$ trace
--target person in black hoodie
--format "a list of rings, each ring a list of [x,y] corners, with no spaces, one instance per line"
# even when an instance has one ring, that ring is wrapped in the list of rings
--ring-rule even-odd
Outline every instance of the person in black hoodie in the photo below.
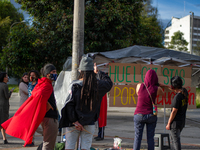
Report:
[[[64,106],[61,111],[61,115],[60,126],[61,128],[66,127],[65,137],[66,137],[65,149],[74,149],[77,139],[80,133],[81,141],[81,149],[90,149],[92,143],[92,139],[95,129],[95,123],[99,116],[101,101],[103,96],[111,89],[113,84],[109,76],[103,72],[98,70],[96,64],[93,63],[93,59],[87,56],[83,56],[79,66],[80,75],[79,80],[72,81],[70,88],[69,95]]]

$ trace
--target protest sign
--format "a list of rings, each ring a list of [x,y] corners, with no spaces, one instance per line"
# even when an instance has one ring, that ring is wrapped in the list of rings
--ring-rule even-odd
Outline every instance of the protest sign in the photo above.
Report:
[[[160,83],[162,83],[166,85],[170,85],[170,78],[177,75],[181,77],[183,81],[183,85],[188,91],[189,95],[188,108],[196,108],[195,96],[196,94],[196,89],[195,87],[191,87],[191,68],[189,67],[163,66],[155,65],[133,64],[124,63],[111,63],[110,66],[109,71],[109,75],[114,83],[121,84],[125,84],[123,85],[114,85],[110,92],[109,106],[112,107],[136,107],[137,103],[137,99],[136,88],[137,83],[141,83],[144,82],[145,75],[148,70],[151,69],[155,70],[158,76],[159,82]],[[171,103],[175,95],[175,93],[166,88],[163,88],[164,94],[163,96],[157,96],[156,101],[158,105],[158,107],[164,107],[168,108],[171,107]]]

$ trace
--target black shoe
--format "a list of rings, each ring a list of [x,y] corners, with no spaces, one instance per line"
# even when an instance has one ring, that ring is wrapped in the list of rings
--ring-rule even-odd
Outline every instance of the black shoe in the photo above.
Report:
[[[97,136],[98,137],[94,137],[94,139],[101,138]]]
[[[28,144],[24,147],[30,147],[34,146],[34,145],[33,141],[31,144]]]
[[[95,139],[97,140],[95,141],[100,141],[104,139],[104,138],[99,137]]]
[[[8,141],[6,140],[4,140],[4,144],[8,144]]]

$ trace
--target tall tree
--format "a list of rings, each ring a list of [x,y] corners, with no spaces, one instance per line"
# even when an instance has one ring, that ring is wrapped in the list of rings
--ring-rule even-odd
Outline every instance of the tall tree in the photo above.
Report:
[[[39,37],[36,30],[32,27],[25,24],[18,24],[17,26],[13,26],[12,31],[9,37],[10,38],[10,42],[3,50],[3,52],[1,56],[1,63],[5,66],[12,68],[12,72],[9,72],[9,75],[17,77],[19,77],[25,72],[27,72],[34,69],[39,70],[40,70],[43,65],[41,60],[46,58],[45,57],[45,53],[47,53],[39,49],[39,47],[37,43],[39,41]],[[39,55],[40,57],[37,56]]]
[[[159,22],[157,18],[158,14],[157,8],[153,7],[152,4],[152,0],[144,0],[143,3],[143,9],[141,13],[140,18],[141,22],[138,27],[139,31],[139,36],[138,36],[136,44],[146,46],[159,47],[163,47],[162,40],[163,42],[163,38],[162,34],[164,33],[162,27],[161,23]]]
[[[86,0],[85,11],[85,52],[105,51],[123,48],[132,45],[136,43],[136,36],[131,36],[138,34],[137,26],[139,26],[140,20],[139,16],[142,9],[142,1],[138,0],[118,0],[120,1],[112,0],[111,1],[105,0]],[[53,31],[54,36],[61,33],[65,36],[60,38],[64,38],[63,43],[60,47],[64,48],[66,52],[67,50],[71,51],[72,32],[73,14],[74,3],[70,0],[64,0],[60,1],[52,0],[43,1],[39,0],[36,1],[18,0],[17,1],[22,4],[22,8],[25,9],[33,15],[39,23],[41,28],[45,28],[46,31]],[[55,38],[52,38],[53,41],[59,41]],[[46,35],[51,33],[47,32]]]
[[[169,49],[173,49],[179,51],[183,51],[187,52],[188,48],[187,49],[188,42],[184,39],[183,35],[185,34],[179,31],[176,32],[173,33],[175,34],[171,37],[171,41],[168,47]]]
[[[92,0],[94,1],[86,1],[85,10],[85,53],[89,52],[100,51],[104,51],[117,49],[122,48],[133,45],[136,41],[136,37],[133,37],[132,34],[137,34],[137,25],[140,23],[139,16],[142,9],[142,2],[139,0],[133,0],[117,1],[113,0],[109,2],[105,0],[98,1]],[[21,4],[23,9],[29,12],[34,18],[32,25],[36,29],[38,35],[38,39],[34,42],[37,46],[39,53],[37,53],[37,56],[42,63],[50,62],[55,64],[59,71],[64,63],[67,57],[71,56],[72,48],[72,39],[73,11],[74,5],[73,1],[69,0],[58,1],[54,0],[41,1],[41,0],[34,1],[20,0],[16,0]],[[16,49],[19,49],[17,44],[12,42],[12,49],[7,49],[6,51],[11,54],[10,57],[16,53],[12,51],[19,51]],[[23,38],[20,33],[18,39]],[[29,38],[25,38],[19,41],[24,41]],[[15,63],[15,68],[20,66]],[[24,46],[24,44],[20,44],[21,48]],[[16,56],[11,58],[16,59]],[[4,56],[4,61],[6,58]]]
[[[0,23],[1,21],[0,26],[0,54],[2,50],[2,47],[6,46],[7,42],[7,38],[9,33],[10,27],[11,24],[15,22],[17,22],[24,19],[23,14],[19,12],[18,11],[13,5],[10,1],[6,0],[0,0]]]
[[[85,32],[84,47],[85,53],[91,52],[106,51],[123,48],[137,44],[151,46],[160,46],[159,36],[156,35],[161,33],[159,32],[153,23],[157,23],[156,20],[150,19],[148,21],[148,15],[145,16],[146,21],[142,20],[143,2],[144,1],[138,0],[86,0],[85,7]],[[66,58],[71,55],[72,49],[72,33],[74,1],[68,0],[37,0],[33,1],[29,0],[15,0],[22,5],[22,9],[28,11],[31,16],[33,16],[32,26],[37,34],[33,42],[35,47],[33,48],[38,50],[37,54],[38,60],[42,63],[50,62],[54,64],[58,70],[61,70]],[[6,49],[4,53],[10,53],[9,57],[17,60],[17,56],[23,54],[18,53],[15,57],[11,56],[17,54],[13,51],[19,51],[21,49],[25,50],[26,48],[24,43],[29,43],[28,38],[23,38],[22,33],[26,33],[30,31],[23,29],[27,32],[22,32],[23,28],[20,31],[18,38],[22,44],[20,44],[20,49],[19,47],[18,43],[12,42],[11,44],[12,49]],[[18,62],[15,64],[10,64],[14,68],[21,67]],[[6,59],[6,55],[4,55],[3,61]],[[28,68],[28,59],[26,65]],[[145,24],[147,20],[149,24]],[[30,49],[27,49],[28,54]]]
[[[85,20],[85,48],[86,52],[97,51],[106,51],[118,49],[127,47],[136,44],[137,39],[139,32],[138,27],[140,23],[140,14],[142,10],[142,1],[138,0],[117,0],[119,1],[113,0],[109,1],[105,0],[101,0],[97,1],[93,0],[86,3]]]

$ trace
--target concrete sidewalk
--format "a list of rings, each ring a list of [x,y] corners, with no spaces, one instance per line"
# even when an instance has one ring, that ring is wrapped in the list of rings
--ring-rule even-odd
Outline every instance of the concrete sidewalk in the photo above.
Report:
[[[93,140],[92,147],[102,149],[107,149],[113,147],[113,138],[117,136],[122,139],[122,149],[132,149],[134,140],[134,128],[133,115],[136,108],[118,107],[109,107],[108,110],[107,125],[105,131],[105,138],[101,141],[97,141]],[[185,150],[200,149],[200,109],[193,109],[187,111],[186,127],[182,130],[181,137],[182,149]],[[0,137],[0,149],[5,150],[36,150],[38,145],[42,142],[43,136],[37,133],[36,132],[34,141],[36,146],[34,147],[24,147],[22,146],[24,142],[23,140],[12,137],[7,134],[7,137],[9,144],[4,145],[1,134]],[[156,133],[169,133],[169,131],[165,130],[165,124],[167,123],[170,112],[170,110],[166,108],[166,115],[165,119],[166,121],[164,125],[164,116],[163,109],[159,109],[157,126],[156,129]],[[16,111],[19,107],[19,97],[17,93],[13,93],[13,94],[10,100],[10,116],[13,116]],[[143,138],[141,146],[141,149],[147,149],[146,133],[146,129],[144,129]],[[96,128],[94,137],[97,136],[98,128]],[[57,137],[57,142],[61,140],[60,136]]]

